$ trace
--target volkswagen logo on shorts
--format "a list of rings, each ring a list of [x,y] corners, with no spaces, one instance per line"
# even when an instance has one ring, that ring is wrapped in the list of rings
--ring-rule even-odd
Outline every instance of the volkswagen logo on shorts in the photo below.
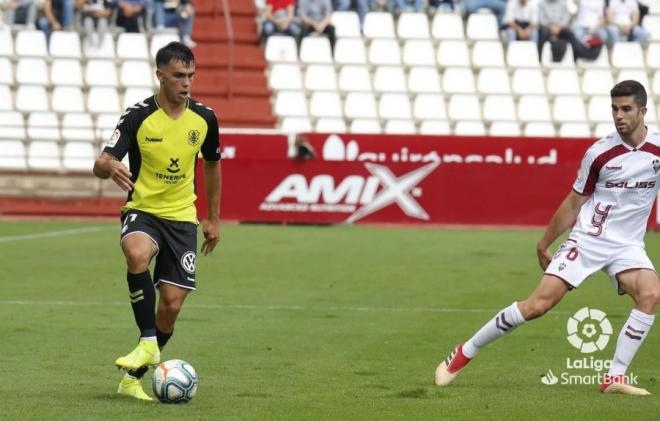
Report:
[[[191,274],[195,274],[195,269],[196,253],[192,251],[189,251],[184,254],[181,259],[181,264],[185,271]]]

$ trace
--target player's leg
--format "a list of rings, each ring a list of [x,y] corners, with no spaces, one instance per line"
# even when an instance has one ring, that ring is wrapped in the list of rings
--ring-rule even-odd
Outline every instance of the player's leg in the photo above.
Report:
[[[475,357],[479,350],[497,339],[511,332],[518,326],[529,320],[539,317],[547,312],[561,300],[570,287],[564,281],[556,276],[546,274],[542,278],[538,286],[526,300],[519,302],[515,302],[500,311],[467,341],[463,345],[459,345],[436,369],[435,378],[435,383],[440,386],[448,385],[471,359]]]
[[[660,284],[656,272],[650,269],[634,269],[622,271],[615,275],[620,288],[631,296],[635,303],[635,307],[621,329],[617,342],[616,348],[611,367],[601,387],[601,391],[612,393],[618,393],[642,395],[651,394],[647,391],[627,384],[626,372],[634,357],[652,327],[655,317],[656,308],[660,302]]]

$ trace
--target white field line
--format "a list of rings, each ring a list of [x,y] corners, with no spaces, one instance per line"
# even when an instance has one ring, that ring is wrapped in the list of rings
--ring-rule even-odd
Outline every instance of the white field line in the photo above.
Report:
[[[31,240],[35,240],[52,237],[60,237],[72,235],[75,235],[106,230],[110,228],[116,229],[117,226],[103,225],[101,226],[95,226],[83,228],[71,229],[55,231],[50,231],[38,233],[13,236],[0,237],[0,242],[9,242]]]

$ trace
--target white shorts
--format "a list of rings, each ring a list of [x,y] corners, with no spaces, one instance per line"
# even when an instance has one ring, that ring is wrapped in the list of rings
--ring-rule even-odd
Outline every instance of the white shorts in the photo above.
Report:
[[[619,288],[616,276],[623,271],[634,269],[645,269],[656,270],[648,257],[644,248],[640,246],[614,246],[606,244],[596,245],[590,244],[586,246],[579,244],[574,240],[568,238],[558,249],[549,265],[546,269],[545,274],[553,275],[563,280],[573,287],[578,288],[587,277],[601,269],[609,275],[614,286],[620,294],[626,293]]]

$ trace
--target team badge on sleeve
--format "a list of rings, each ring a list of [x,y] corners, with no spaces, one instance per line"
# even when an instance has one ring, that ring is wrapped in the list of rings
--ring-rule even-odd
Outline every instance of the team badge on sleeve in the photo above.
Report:
[[[119,129],[116,129],[113,133],[108,142],[108,147],[114,147],[120,138],[121,134]]]
[[[196,146],[199,141],[200,135],[199,131],[193,129],[188,132],[188,143],[192,146]]]

